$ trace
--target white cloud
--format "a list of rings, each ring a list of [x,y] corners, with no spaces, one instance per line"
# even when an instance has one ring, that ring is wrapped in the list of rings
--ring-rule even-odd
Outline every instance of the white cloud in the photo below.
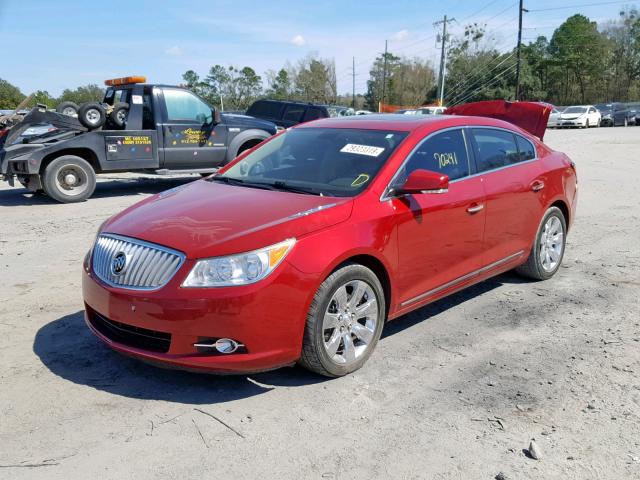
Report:
[[[406,39],[409,35],[409,31],[405,29],[404,29],[395,33],[391,38],[393,40],[398,41],[402,41]]]
[[[290,41],[290,43],[296,46],[301,47],[305,45],[306,43],[306,41],[303,36],[298,34],[299,35],[294,36]]]
[[[179,56],[183,54],[183,50],[179,47],[177,46],[173,46],[165,50],[165,54],[173,56]]]

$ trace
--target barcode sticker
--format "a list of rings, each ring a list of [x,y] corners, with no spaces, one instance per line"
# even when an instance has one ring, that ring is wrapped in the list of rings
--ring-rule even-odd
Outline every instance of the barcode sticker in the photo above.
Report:
[[[377,157],[385,150],[385,148],[372,146],[356,144],[347,144],[339,151],[345,153],[349,153]]]

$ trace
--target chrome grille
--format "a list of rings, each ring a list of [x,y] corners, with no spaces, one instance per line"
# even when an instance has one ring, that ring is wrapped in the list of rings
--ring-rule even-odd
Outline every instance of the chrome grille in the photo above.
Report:
[[[103,234],[98,237],[94,246],[92,257],[92,267],[94,272],[101,280],[110,285],[122,288],[148,290],[158,289],[166,285],[177,271],[184,261],[185,257],[182,253],[157,245],[135,239],[112,234]],[[114,271],[114,259],[123,253],[125,257],[124,267],[120,272]]]

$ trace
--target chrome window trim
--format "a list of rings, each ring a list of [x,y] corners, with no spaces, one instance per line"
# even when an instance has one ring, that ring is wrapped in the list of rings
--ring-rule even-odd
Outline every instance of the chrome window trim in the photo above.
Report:
[[[448,288],[456,285],[481,274],[494,268],[504,264],[521,256],[525,253],[523,249],[517,252],[469,273],[448,282],[401,303],[400,306],[403,307],[438,293]]]
[[[460,130],[462,134],[467,156],[468,171],[471,172],[471,161],[469,153],[469,143],[465,132],[466,126],[456,126],[452,127],[449,127],[432,132],[421,140],[409,153],[396,171],[384,190],[380,198],[380,203],[398,197],[390,193],[393,191],[391,187],[402,169],[417,150],[428,140],[438,134],[453,130]],[[468,175],[456,180],[466,179],[470,175]]]
[[[146,292],[159,290],[168,284],[182,267],[186,259],[186,255],[182,252],[157,244],[140,240],[136,238],[110,233],[99,233],[92,247],[91,272],[101,281],[110,287],[127,290],[142,291]],[[105,237],[126,242],[161,251],[179,257],[179,262],[172,275],[169,276],[165,283],[156,287],[140,287],[121,285],[114,283],[97,273],[94,267],[93,251],[97,242],[100,237]]]
[[[405,165],[409,159],[422,144],[436,134],[455,129],[461,129],[464,137],[466,147],[469,166],[469,171],[471,171],[471,157],[469,150],[469,146],[470,138],[467,137],[473,132],[467,132],[468,129],[484,129],[504,131],[520,137],[531,144],[535,153],[535,158],[504,166],[467,175],[450,181],[449,184],[455,183],[482,175],[500,171],[509,168],[537,161],[539,158],[537,149],[534,143],[522,135],[509,129],[491,126],[469,126],[463,126],[451,127],[433,132],[423,139],[407,156],[385,188],[380,198],[380,202],[387,201],[398,197],[391,194],[391,187],[398,175],[400,171]],[[476,151],[473,151],[474,163],[477,169]],[[470,146],[473,150],[473,145]]]

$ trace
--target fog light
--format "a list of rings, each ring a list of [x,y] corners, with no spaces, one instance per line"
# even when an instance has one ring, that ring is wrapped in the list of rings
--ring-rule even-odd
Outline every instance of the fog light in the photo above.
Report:
[[[215,343],[215,347],[218,352],[225,354],[233,353],[238,349],[239,345],[236,341],[226,338],[220,338]]]

